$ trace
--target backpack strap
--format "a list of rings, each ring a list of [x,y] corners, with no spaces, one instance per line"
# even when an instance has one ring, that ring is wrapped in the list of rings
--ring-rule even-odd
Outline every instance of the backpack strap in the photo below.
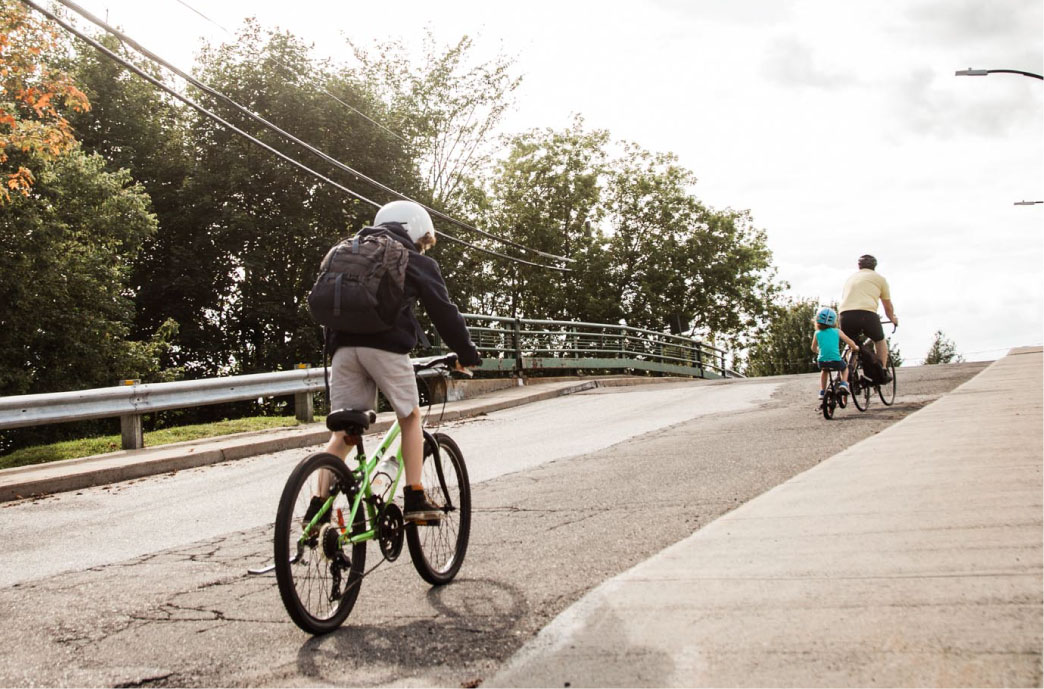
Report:
[[[334,293],[333,312],[335,317],[339,317],[341,314],[341,297],[343,277],[344,273],[337,273],[334,285]]]

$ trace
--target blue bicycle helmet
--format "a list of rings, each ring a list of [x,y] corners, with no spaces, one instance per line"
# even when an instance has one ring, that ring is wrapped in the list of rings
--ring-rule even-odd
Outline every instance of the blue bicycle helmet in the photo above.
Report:
[[[815,319],[816,323],[822,324],[831,327],[835,326],[837,324],[838,316],[836,312],[832,308],[824,307],[818,311]]]

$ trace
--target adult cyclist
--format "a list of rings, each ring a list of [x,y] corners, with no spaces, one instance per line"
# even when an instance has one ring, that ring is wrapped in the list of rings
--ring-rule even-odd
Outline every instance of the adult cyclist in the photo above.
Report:
[[[897,327],[898,321],[894,309],[887,280],[876,271],[877,261],[875,257],[867,254],[858,258],[858,271],[851,275],[845,283],[840,308],[840,326],[843,333],[857,342],[862,342],[864,336],[869,338],[874,342],[876,354],[884,369],[885,382],[890,382],[890,377],[887,370],[888,346],[878,313],[878,301],[883,306],[887,318]]]

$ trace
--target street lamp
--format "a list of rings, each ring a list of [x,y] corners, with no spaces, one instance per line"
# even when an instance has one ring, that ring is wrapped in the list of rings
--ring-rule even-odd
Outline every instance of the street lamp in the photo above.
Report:
[[[986,76],[993,73],[1007,73],[1018,74],[1029,77],[1040,79],[1044,79],[1042,75],[1020,70],[1000,69],[976,69],[970,68],[966,70],[960,70],[955,72],[955,76]]]
[[[1014,205],[1027,206],[1038,204],[1044,204],[1044,201],[1021,201],[1013,203]]]

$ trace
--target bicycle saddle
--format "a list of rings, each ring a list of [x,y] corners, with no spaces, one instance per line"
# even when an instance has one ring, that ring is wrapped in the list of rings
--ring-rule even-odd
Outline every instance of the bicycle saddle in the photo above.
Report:
[[[343,432],[353,435],[362,434],[376,419],[376,413],[371,410],[340,409],[330,413],[327,417],[326,422],[328,429],[335,432]]]

